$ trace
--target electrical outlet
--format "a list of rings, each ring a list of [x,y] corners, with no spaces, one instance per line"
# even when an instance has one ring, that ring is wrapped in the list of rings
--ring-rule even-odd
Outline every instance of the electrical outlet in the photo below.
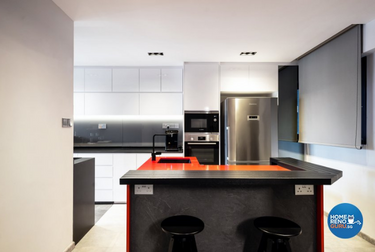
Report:
[[[179,124],[177,123],[162,123],[162,128],[165,129],[169,129],[167,128],[172,129],[177,129],[179,128]]]
[[[314,186],[312,185],[295,185],[295,195],[314,195]]]
[[[134,185],[134,194],[139,195],[153,195],[153,185]]]

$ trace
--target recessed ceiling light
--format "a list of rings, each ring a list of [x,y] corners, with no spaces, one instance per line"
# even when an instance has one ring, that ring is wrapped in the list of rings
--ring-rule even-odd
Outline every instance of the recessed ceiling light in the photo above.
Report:
[[[151,56],[163,56],[164,55],[163,52],[148,52],[148,55]]]
[[[242,52],[241,51],[240,56],[252,56],[256,54],[256,52]]]

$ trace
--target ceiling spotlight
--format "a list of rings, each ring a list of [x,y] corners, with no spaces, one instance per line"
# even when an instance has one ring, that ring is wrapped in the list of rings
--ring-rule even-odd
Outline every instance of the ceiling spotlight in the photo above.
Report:
[[[163,52],[148,52],[148,55],[151,56],[164,56]]]
[[[256,52],[242,52],[241,51],[240,56],[252,56],[256,54]]]

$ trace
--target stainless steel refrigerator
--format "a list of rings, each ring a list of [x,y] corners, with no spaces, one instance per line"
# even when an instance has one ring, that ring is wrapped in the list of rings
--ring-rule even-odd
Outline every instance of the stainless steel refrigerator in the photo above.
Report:
[[[224,131],[224,141],[222,153],[223,154],[222,163],[227,164],[269,164],[270,157],[278,157],[278,139],[277,134],[278,130],[277,123],[277,98],[261,97],[263,98],[226,98],[222,105],[222,131]]]

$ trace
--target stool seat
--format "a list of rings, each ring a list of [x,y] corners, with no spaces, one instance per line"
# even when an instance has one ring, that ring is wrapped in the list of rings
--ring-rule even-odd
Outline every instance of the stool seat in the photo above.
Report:
[[[169,233],[173,235],[194,235],[200,232],[204,229],[204,225],[203,221],[198,218],[192,216],[184,215],[177,215],[179,216],[175,216],[169,217],[163,220],[161,224],[161,227],[164,232]]]
[[[260,217],[254,220],[254,225],[261,231],[267,234],[276,236],[287,237],[292,237],[297,236],[301,234],[302,230],[300,226],[294,222],[283,218],[271,216],[263,216],[265,217]]]
[[[171,235],[169,245],[168,252],[198,252],[196,244],[194,235],[200,233],[204,229],[204,225],[203,221],[196,217],[185,215],[178,215],[176,216],[172,216],[167,218],[162,221],[161,226],[162,230],[167,233]]]
[[[272,252],[291,252],[291,248],[289,242],[289,238],[297,236],[303,232],[300,226],[294,222],[283,218],[271,216],[265,216],[263,217],[259,217],[254,220],[254,226],[263,232],[261,241],[257,252],[264,252],[268,251],[267,248],[268,239],[272,241]]]

